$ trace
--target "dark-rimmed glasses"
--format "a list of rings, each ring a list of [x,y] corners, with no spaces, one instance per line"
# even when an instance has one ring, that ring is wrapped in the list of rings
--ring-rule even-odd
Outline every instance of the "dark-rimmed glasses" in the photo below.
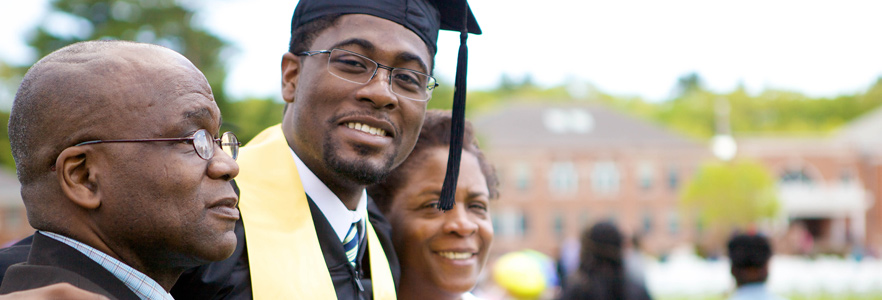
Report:
[[[330,74],[349,82],[360,84],[367,84],[376,74],[379,67],[390,71],[389,83],[392,93],[416,101],[426,101],[431,98],[431,93],[438,85],[433,77],[424,73],[410,69],[390,67],[379,63],[363,55],[351,51],[335,48],[330,50],[322,50],[308,51],[294,54],[300,56],[312,56],[320,54],[329,54],[328,69]]]
[[[229,131],[222,134],[221,138],[214,139],[206,129],[198,129],[191,137],[175,138],[136,139],[99,140],[95,140],[78,143],[74,146],[79,146],[95,144],[108,143],[139,142],[188,141],[192,144],[198,156],[203,159],[209,160],[213,157],[215,148],[214,144],[219,145],[223,151],[235,160],[237,157],[240,144],[235,134]]]

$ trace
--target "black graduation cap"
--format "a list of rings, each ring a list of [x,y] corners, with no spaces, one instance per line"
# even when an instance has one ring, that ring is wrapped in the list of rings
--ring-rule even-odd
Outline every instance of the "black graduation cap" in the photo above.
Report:
[[[439,208],[444,211],[451,209],[455,203],[454,199],[461,157],[464,126],[467,66],[467,49],[466,42],[468,33],[482,34],[466,0],[305,0],[301,0],[296,7],[292,20],[292,32],[298,27],[320,17],[338,14],[365,14],[372,15],[401,24],[415,33],[428,45],[432,53],[437,53],[437,39],[439,30],[460,31],[460,45],[456,73],[454,99],[452,114],[451,137],[448,163]]]

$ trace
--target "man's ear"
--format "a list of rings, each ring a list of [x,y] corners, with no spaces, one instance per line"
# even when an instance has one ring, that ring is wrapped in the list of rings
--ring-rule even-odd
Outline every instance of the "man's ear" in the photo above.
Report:
[[[282,82],[282,92],[283,100],[288,103],[293,103],[297,80],[301,70],[301,58],[287,51],[283,56],[281,64]]]
[[[70,147],[61,152],[56,161],[56,173],[59,184],[63,192],[71,202],[86,209],[95,209],[99,207],[101,202],[98,192],[98,185],[94,165],[89,159],[89,153],[95,153],[88,150],[88,147]]]

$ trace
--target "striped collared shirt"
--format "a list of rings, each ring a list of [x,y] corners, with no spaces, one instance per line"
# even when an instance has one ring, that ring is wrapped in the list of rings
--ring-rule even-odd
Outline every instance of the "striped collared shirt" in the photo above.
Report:
[[[156,299],[167,300],[175,299],[156,282],[144,274],[134,269],[122,262],[94,248],[75,240],[52,232],[40,231],[40,233],[69,246],[84,254],[110,272],[121,281],[140,298],[146,300],[152,300]]]

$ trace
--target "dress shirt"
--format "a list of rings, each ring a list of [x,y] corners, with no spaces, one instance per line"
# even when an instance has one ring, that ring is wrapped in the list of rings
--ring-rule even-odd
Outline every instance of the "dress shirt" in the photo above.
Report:
[[[107,270],[120,280],[140,298],[146,300],[152,300],[156,299],[163,300],[174,299],[170,294],[151,278],[120,261],[90,246],[70,238],[55,233],[44,231],[40,231],[40,233],[69,246],[84,254]]]
[[[343,203],[299,158],[292,150],[291,152],[297,167],[298,173],[305,192],[313,201],[328,221],[342,242],[353,223],[362,220],[367,213],[367,197],[366,190],[362,189],[362,193],[356,208],[354,211],[348,209]],[[360,221],[359,236],[360,241],[363,238],[365,230],[365,223]]]

